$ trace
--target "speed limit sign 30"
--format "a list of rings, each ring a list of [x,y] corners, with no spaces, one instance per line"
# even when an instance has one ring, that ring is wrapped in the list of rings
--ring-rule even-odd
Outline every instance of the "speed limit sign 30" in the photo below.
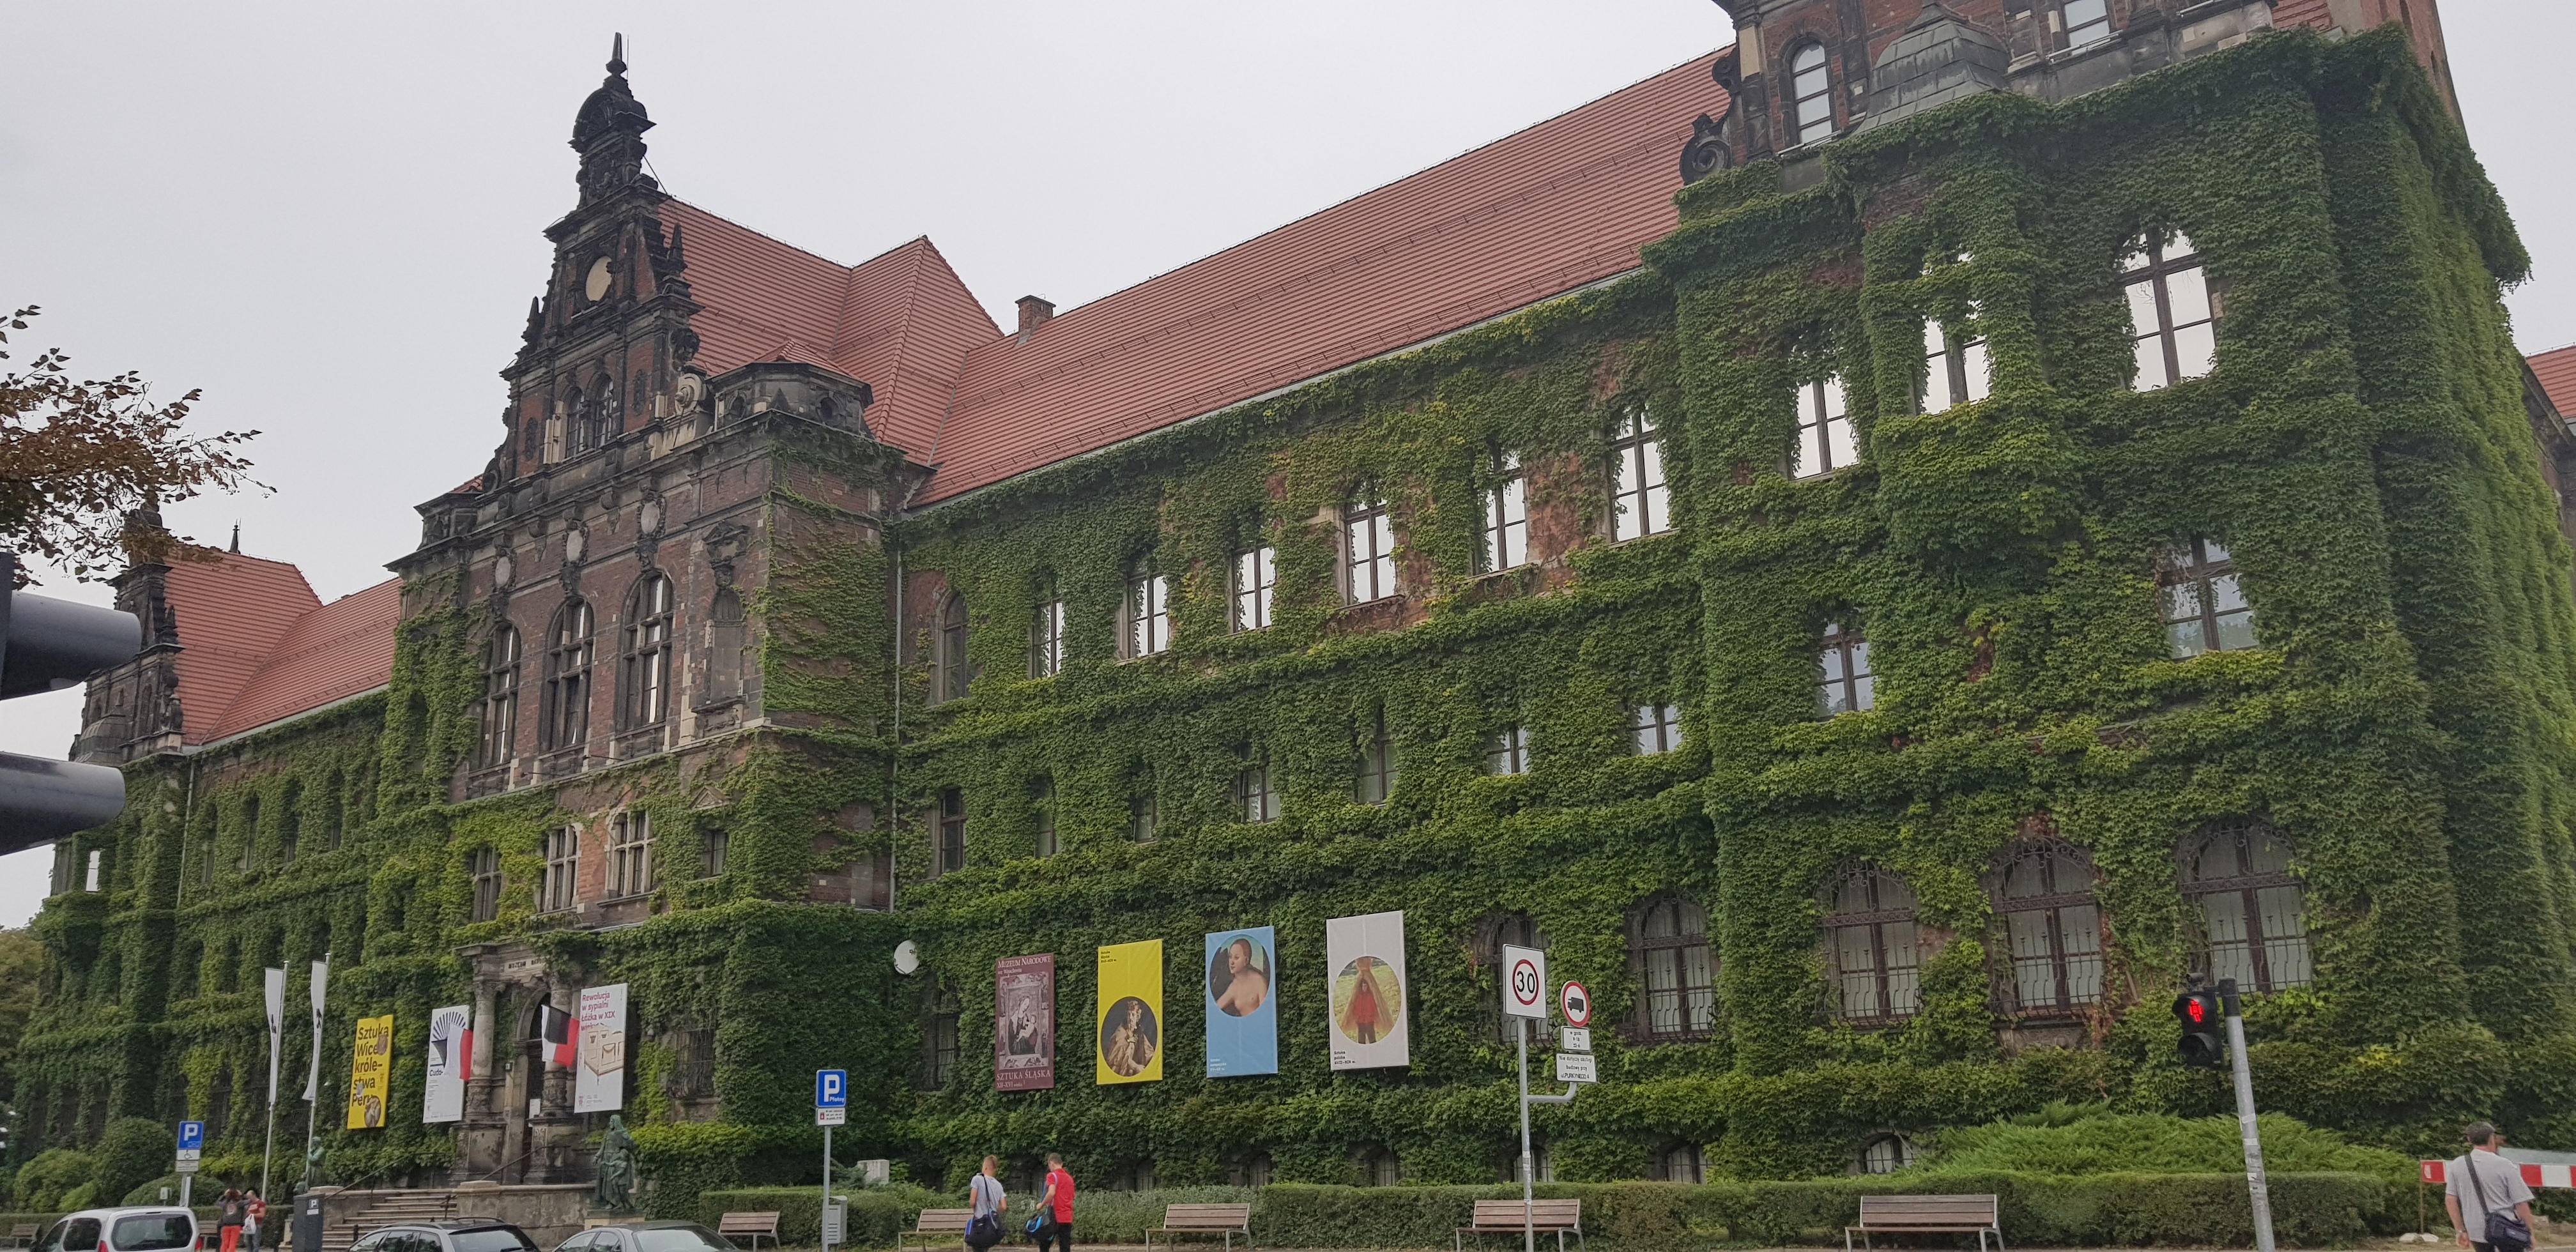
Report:
[[[1545,968],[1545,953],[1537,949],[1504,945],[1501,950],[1501,965],[1504,982],[1504,1009],[1507,1015],[1544,1021],[1546,1014],[1547,982]]]

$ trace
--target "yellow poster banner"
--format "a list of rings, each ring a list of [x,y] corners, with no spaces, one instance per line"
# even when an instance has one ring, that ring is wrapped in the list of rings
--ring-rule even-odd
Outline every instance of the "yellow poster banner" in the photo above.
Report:
[[[379,1017],[358,1019],[356,1023],[355,1054],[349,1091],[346,1125],[348,1129],[370,1129],[384,1127],[392,1064],[394,1016],[389,1014]]]
[[[1160,939],[1097,948],[1096,1083],[1103,1085],[1156,1081],[1163,1077],[1163,945]]]

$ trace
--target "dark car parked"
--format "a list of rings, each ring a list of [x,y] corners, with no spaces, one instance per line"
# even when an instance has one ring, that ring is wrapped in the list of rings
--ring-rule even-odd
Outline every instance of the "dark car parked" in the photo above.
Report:
[[[538,1245],[518,1227],[507,1222],[468,1219],[391,1225],[373,1231],[358,1239],[349,1252],[539,1252]]]

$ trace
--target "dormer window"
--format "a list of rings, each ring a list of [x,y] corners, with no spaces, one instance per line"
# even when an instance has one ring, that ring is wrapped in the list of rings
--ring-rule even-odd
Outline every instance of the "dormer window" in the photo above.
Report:
[[[1821,44],[1810,43],[1794,53],[1791,60],[1792,80],[1792,133],[1796,144],[1812,143],[1830,138],[1834,130],[1831,78],[1826,50]]]
[[[2062,31],[2062,47],[2067,50],[2079,49],[2109,38],[2112,34],[2108,0],[2065,0],[2058,12],[2051,15],[2051,24]]]

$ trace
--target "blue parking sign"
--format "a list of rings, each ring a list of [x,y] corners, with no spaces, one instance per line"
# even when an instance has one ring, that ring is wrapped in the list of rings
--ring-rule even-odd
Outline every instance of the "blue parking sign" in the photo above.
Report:
[[[182,1151],[198,1151],[202,1149],[205,1126],[203,1121],[190,1120],[179,1123],[177,1138],[177,1148]]]
[[[840,1069],[824,1069],[817,1072],[814,1102],[817,1108],[842,1108],[847,1106],[847,1072]]]

